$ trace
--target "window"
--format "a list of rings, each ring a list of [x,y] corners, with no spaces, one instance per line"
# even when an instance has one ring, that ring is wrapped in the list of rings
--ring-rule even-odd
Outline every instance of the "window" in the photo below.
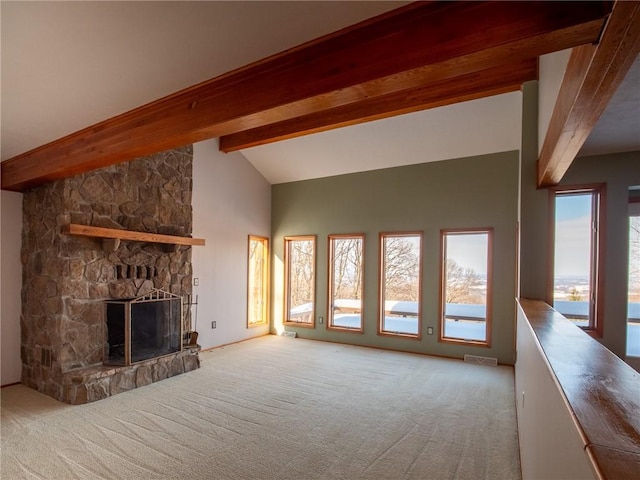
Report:
[[[262,325],[268,323],[268,291],[269,277],[268,261],[269,252],[268,239],[263,237],[249,235],[248,258],[248,272],[247,327]]]
[[[490,341],[492,274],[491,266],[492,244],[492,229],[441,230],[441,283],[442,281],[440,341],[472,343],[488,346]]]
[[[628,280],[627,330],[627,334],[626,357],[640,357],[640,186],[629,189],[629,239]]]
[[[552,203],[554,227],[553,232],[553,285],[552,301],[554,308],[581,328],[600,331],[598,294],[600,273],[599,264],[599,246],[601,242],[599,229],[603,187],[585,187],[583,188],[565,188],[552,190],[553,199]]]
[[[316,236],[297,236],[295,237],[285,237],[285,291],[286,297],[285,324],[314,327],[315,313],[315,258]]]
[[[406,233],[380,233],[380,262],[379,271],[380,277],[379,334],[396,335],[420,339],[421,329],[421,288],[422,232],[408,232]]]
[[[364,265],[364,235],[329,235],[329,303],[327,324],[328,328],[339,329],[362,332]]]

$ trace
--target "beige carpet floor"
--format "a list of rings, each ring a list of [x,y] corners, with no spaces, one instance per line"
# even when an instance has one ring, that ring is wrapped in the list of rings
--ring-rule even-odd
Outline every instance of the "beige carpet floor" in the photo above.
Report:
[[[282,479],[455,479],[518,480],[520,475],[512,368],[471,365],[460,361],[299,339],[268,336],[201,353],[201,369],[88,405],[68,406],[20,385],[1,389],[1,480],[28,479],[254,479],[259,480]]]

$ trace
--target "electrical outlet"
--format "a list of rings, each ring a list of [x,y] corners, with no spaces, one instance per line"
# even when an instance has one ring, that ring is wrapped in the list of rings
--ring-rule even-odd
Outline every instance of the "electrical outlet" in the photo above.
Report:
[[[193,278],[193,285],[195,286],[199,286],[199,278]]]
[[[212,321],[211,323],[211,327],[212,329],[216,329],[217,327],[217,323],[216,321]]]
[[[427,327],[427,334],[429,335],[433,335],[434,331],[433,327]]]
[[[324,321],[323,317],[319,317],[318,322],[320,323],[318,324],[323,324],[323,319]]]

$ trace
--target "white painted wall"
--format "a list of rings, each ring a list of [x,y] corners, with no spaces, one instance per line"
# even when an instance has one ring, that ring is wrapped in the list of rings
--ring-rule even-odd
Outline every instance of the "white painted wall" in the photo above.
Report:
[[[517,361],[515,367],[515,383],[516,403],[522,474],[524,480],[553,480],[576,479],[587,480],[596,478],[584,449],[585,445],[564,398],[539,347],[532,330],[520,305],[517,305]]]
[[[269,326],[246,328],[247,304],[247,264],[248,238],[250,234],[270,237],[271,207],[271,186],[259,172],[239,153],[227,154],[219,152],[217,139],[194,144],[193,199],[193,236],[207,239],[205,247],[194,247],[192,252],[193,276],[199,279],[199,286],[194,286],[194,294],[198,295],[197,319],[198,343],[204,348],[218,346],[269,333]],[[217,322],[217,329],[211,329],[211,321]]]
[[[20,330],[22,268],[20,259],[22,223],[22,194],[1,190],[0,195],[0,324],[1,349],[0,351],[1,363],[0,385],[4,385],[19,382],[21,377],[21,370],[20,347],[21,343]]]
[[[548,128],[558,94],[566,69],[571,50],[572,49],[568,49],[541,56],[539,59],[539,79],[538,98],[539,102],[538,117],[538,153],[540,153]]]

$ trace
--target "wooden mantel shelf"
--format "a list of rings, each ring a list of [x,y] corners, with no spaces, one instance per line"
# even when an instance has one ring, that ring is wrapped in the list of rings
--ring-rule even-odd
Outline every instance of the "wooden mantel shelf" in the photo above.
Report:
[[[144,232],[108,228],[89,226],[77,224],[69,224],[62,227],[62,232],[71,235],[101,238],[106,247],[105,241],[112,240],[117,243],[109,248],[115,250],[120,240],[124,240],[177,245],[182,245],[201,246],[205,245],[205,239]]]

